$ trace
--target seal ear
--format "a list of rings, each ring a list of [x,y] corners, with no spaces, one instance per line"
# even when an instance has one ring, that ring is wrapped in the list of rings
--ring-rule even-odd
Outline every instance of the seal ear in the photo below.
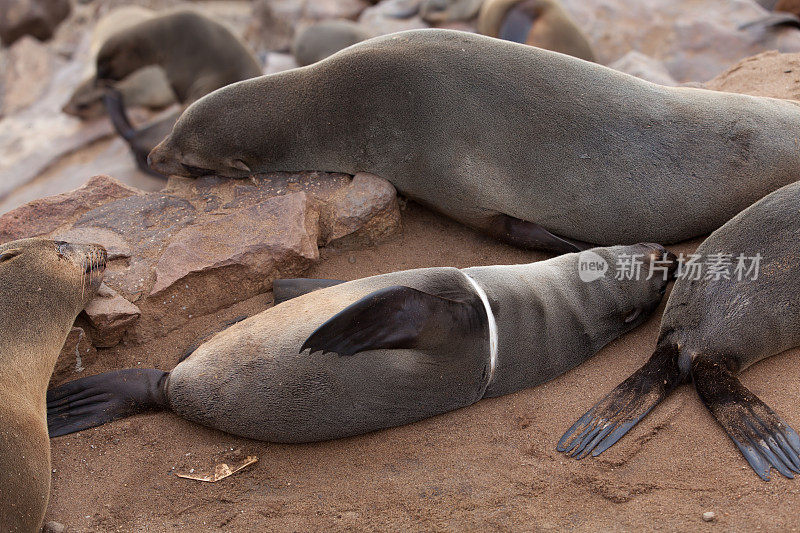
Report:
[[[464,337],[485,329],[488,323],[485,309],[477,296],[471,301],[459,301],[432,295],[406,286],[393,286],[376,291],[359,300],[332,317],[311,334],[301,347],[301,353],[309,348],[313,352],[334,352],[342,356],[349,356],[361,351],[378,349],[427,348],[433,351],[454,336]]]

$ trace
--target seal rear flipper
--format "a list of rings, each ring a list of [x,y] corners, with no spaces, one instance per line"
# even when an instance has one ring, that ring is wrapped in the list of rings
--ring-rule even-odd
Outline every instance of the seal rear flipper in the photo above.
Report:
[[[698,394],[705,405],[730,437],[753,469],[765,482],[770,480],[769,473],[771,466],[788,478],[794,478],[793,472],[800,473],[800,438],[794,430],[771,409],[739,382],[731,370],[727,367],[723,358],[709,355],[697,355],[692,362],[691,373]]]
[[[568,454],[577,459],[581,459],[590,453],[595,457],[613,445],[644,417],[682,381],[681,372],[678,365],[677,348],[672,344],[659,345],[649,361],[618,386],[580,418],[572,427],[567,430],[557,444],[557,450]]]
[[[449,337],[472,335],[487,328],[488,321],[486,311],[477,295],[469,301],[459,301],[433,295],[405,286],[393,286],[373,292],[342,310],[324,323],[307,338],[300,350],[331,352],[347,357],[361,351],[378,349],[427,348],[434,352],[443,343],[447,343]]]
[[[146,411],[169,408],[165,394],[164,386],[168,373],[153,369],[126,369],[108,372],[75,380],[47,392],[47,406],[48,428],[50,437],[55,437],[94,427],[115,420]]]
[[[595,245],[555,235],[538,224],[513,217],[504,214],[500,214],[493,218],[486,228],[488,233],[498,239],[511,245],[529,249],[541,250],[563,254],[583,251],[595,247]]]
[[[276,279],[273,284],[273,292],[274,306],[286,301],[314,291],[343,283],[341,280],[323,279],[295,278],[293,279]]]

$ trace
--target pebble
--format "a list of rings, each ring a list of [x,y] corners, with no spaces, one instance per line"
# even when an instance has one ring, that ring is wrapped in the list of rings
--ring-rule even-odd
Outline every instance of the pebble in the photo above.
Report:
[[[709,511],[704,513],[703,514],[703,520],[707,522],[711,522],[715,520],[716,519],[716,515],[713,511]]]
[[[46,523],[42,530],[45,533],[65,533],[67,529],[65,525],[61,523],[55,521],[51,521]]]

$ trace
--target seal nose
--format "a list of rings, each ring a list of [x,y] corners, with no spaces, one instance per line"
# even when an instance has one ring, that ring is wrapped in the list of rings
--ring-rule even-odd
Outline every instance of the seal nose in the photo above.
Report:
[[[678,266],[678,257],[673,253],[669,251],[663,246],[657,243],[638,243],[641,245],[651,250],[650,256],[652,260],[658,260],[662,266],[667,266],[668,270],[668,275],[670,279],[673,279]]]

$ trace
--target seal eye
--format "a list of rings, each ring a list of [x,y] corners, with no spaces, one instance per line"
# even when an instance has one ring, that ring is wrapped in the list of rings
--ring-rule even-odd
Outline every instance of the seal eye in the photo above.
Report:
[[[6,262],[7,261],[17,256],[21,253],[21,250],[17,249],[11,249],[13,250],[8,250],[1,253],[0,254],[0,263]]]

